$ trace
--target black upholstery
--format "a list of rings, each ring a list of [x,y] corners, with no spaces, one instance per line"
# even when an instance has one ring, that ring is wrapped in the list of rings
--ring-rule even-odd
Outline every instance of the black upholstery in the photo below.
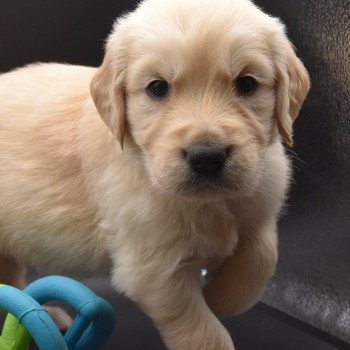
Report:
[[[350,84],[350,35],[349,0],[260,0],[256,2],[270,13],[279,16],[287,26],[288,33],[311,75],[312,90],[295,125],[295,148],[289,152],[295,166],[294,180],[286,212],[280,223],[280,258],[277,272],[263,296],[263,302],[245,315],[225,322],[233,334],[238,349],[289,350],[329,350],[338,348],[349,349],[350,337],[350,218],[348,206],[350,202],[350,134],[350,104],[349,100]],[[6,71],[12,68],[36,61],[54,61],[96,66],[101,62],[103,42],[112,25],[114,18],[124,10],[134,8],[136,1],[120,0],[29,0],[1,0],[0,5],[0,71]],[[105,281],[89,280],[89,285],[107,297],[115,305],[119,321],[115,332],[105,349],[163,349],[160,339],[150,322],[133,304],[115,295],[110,287],[105,287]]]
[[[305,1],[283,0],[260,0],[259,2],[268,12],[279,15],[286,24],[291,38],[311,75],[312,89],[298,120],[295,125],[295,147],[291,153],[294,163],[294,185],[291,192],[287,214],[280,223],[280,257],[278,271],[263,300],[273,306],[326,331],[350,343],[350,214],[349,210],[350,198],[350,140],[349,136],[350,124],[350,2],[346,0],[319,0]]]

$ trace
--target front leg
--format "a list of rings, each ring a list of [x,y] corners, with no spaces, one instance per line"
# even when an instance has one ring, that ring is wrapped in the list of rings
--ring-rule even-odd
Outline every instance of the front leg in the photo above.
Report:
[[[277,242],[276,225],[275,220],[272,220],[258,229],[247,228],[240,233],[238,244],[232,256],[227,257],[220,267],[214,271],[209,282],[204,289],[205,298],[210,308],[216,315],[223,316],[232,316],[246,311],[256,303],[264,288],[267,282],[273,275],[277,261]]]
[[[173,270],[172,266],[168,266],[160,259],[157,264],[147,264],[138,265],[139,270],[135,272],[135,266],[126,266],[124,261],[124,267],[115,269],[113,281],[132,299],[152,318],[168,348],[172,350],[235,350],[230,336],[224,327],[208,307],[204,299],[199,280],[199,270],[187,265]],[[122,270],[129,271],[128,276],[122,274]],[[133,275],[130,271],[134,271]]]

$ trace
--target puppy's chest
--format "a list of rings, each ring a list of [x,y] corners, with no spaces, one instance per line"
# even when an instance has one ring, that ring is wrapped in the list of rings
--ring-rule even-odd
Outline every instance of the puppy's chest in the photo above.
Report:
[[[213,205],[192,206],[185,203],[168,203],[160,205],[155,201],[151,203],[140,203],[145,206],[129,206],[114,217],[114,222],[108,225],[111,229],[111,234],[115,237],[113,246],[125,252],[124,246],[128,247],[127,252],[131,250],[139,255],[148,257],[158,255],[173,256],[175,260],[180,261],[196,260],[200,261],[221,258],[232,254],[238,239],[236,218],[227,207],[225,202]]]
[[[184,229],[187,234],[186,237],[188,242],[188,246],[194,256],[201,258],[208,259],[220,257],[220,258],[232,254],[238,240],[237,227],[237,220],[232,214],[223,208],[220,210],[215,210],[199,212],[197,215],[193,215],[191,222],[186,222]]]

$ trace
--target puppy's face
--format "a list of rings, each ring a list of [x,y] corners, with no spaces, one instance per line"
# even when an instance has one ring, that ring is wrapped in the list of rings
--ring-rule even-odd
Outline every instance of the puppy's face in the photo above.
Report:
[[[260,47],[262,43],[256,40],[247,47],[232,33],[226,33],[212,29],[198,29],[191,33],[180,33],[178,38],[165,35],[156,42],[151,43],[146,40],[139,44],[137,57],[129,66],[127,90],[128,96],[128,122],[132,136],[142,151],[146,168],[154,185],[164,191],[187,193],[200,192],[248,191],[256,186],[259,179],[263,151],[271,140],[273,111],[275,102],[274,93],[274,75],[269,56],[261,53]],[[247,42],[252,40],[247,36]]]
[[[249,1],[232,5],[232,1],[227,1],[226,6],[215,7],[210,0],[195,2],[191,5],[181,0],[160,3],[156,0],[146,2],[133,14],[119,24],[110,40],[104,63],[91,84],[92,95],[100,114],[106,123],[122,142],[126,126],[139,149],[152,185],[163,192],[197,195],[225,195],[237,192],[248,194],[257,189],[264,166],[264,157],[267,147],[276,140],[279,131],[287,141],[291,142],[291,127],[309,86],[306,71],[294,54],[278,22],[259,11]],[[155,19],[159,16],[161,21]]]

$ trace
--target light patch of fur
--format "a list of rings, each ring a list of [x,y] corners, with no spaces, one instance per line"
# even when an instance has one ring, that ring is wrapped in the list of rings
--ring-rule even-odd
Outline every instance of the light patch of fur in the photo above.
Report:
[[[307,73],[293,51],[280,22],[263,13],[249,1],[177,0],[146,0],[132,13],[118,20],[108,40],[104,62],[99,69],[56,64],[32,65],[0,76],[0,248],[0,259],[17,259],[13,266],[30,264],[54,273],[102,273],[110,270],[114,287],[131,298],[153,319],[170,350],[234,350],[231,338],[214,314],[231,315],[245,311],[256,302],[266,282],[273,274],[277,258],[276,222],[289,183],[289,168],[278,133],[291,143],[292,124],[309,87]],[[189,175],[182,153],[188,146],[200,142],[220,142],[233,151],[225,169],[226,187],[191,193]],[[235,79],[242,74],[252,75],[259,83],[256,93],[243,97],[233,87]],[[161,100],[152,99],[145,91],[151,80],[165,78],[171,86],[170,95]],[[205,267],[212,270],[212,278],[202,292],[198,272]],[[10,275],[12,268],[1,265],[2,276]]]
[[[0,111],[0,147],[2,151],[0,157],[0,191],[1,195],[0,216],[0,229],[1,253],[10,255],[14,251],[21,251],[15,256],[19,261],[28,262],[50,270],[54,268],[63,273],[66,269],[79,274],[85,271],[90,273],[101,269],[108,261],[105,245],[97,239],[103,236],[98,225],[98,215],[86,192],[84,176],[81,171],[81,162],[77,153],[79,126],[89,91],[88,85],[95,68],[73,67],[55,64],[29,65],[29,67],[2,75],[0,79],[0,96],[2,103]],[[37,253],[33,255],[33,245]],[[55,245],[51,243],[55,236]]]

